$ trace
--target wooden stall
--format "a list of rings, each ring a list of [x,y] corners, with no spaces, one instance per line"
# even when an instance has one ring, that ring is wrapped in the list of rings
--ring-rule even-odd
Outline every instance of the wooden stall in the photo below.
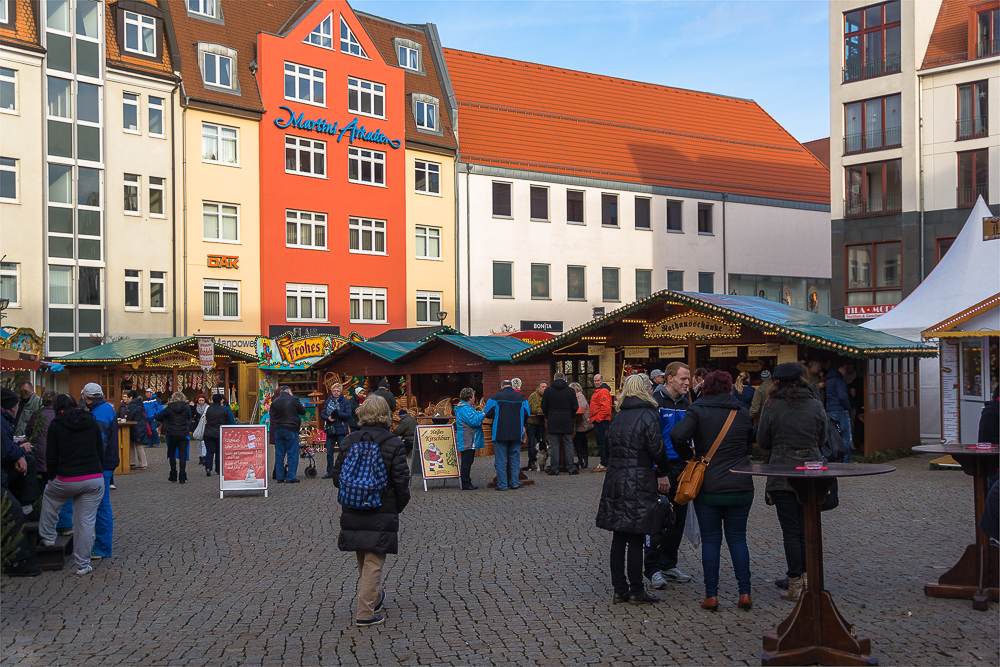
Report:
[[[786,361],[819,361],[828,367],[839,356],[855,362],[855,372],[864,378],[864,453],[917,445],[919,438],[917,358],[937,355],[933,346],[924,345],[757,297],[679,292],[664,290],[575,328],[562,335],[512,355],[514,373],[523,364],[549,364],[547,375],[562,370],[570,381],[580,381],[582,385],[595,371],[602,374],[606,383],[618,390],[625,375],[664,367],[672,361],[682,361],[691,368],[724,369],[735,377],[741,370],[749,373],[753,384],[758,384],[760,372]]]

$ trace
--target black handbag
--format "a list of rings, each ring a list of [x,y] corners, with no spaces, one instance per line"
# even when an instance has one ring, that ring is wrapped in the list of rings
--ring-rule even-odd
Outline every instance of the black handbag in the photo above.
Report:
[[[660,528],[659,532],[664,535],[671,530],[676,520],[675,514],[670,499],[666,496],[661,494],[658,497],[657,505],[654,511],[654,518],[657,524]]]
[[[827,422],[827,437],[826,444],[820,448],[820,453],[827,462],[838,463],[843,463],[848,452],[848,448],[841,435],[839,424],[833,419],[828,417]]]
[[[821,511],[826,511],[834,509],[839,506],[838,484],[838,480],[834,479],[833,484],[826,498],[821,506]]]

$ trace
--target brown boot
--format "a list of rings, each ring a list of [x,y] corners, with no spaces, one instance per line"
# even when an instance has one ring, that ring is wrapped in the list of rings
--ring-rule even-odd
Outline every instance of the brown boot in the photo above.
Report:
[[[780,594],[783,599],[791,601],[797,601],[799,598],[803,589],[805,575],[804,574],[797,577],[789,577],[789,585],[787,591],[782,591]]]

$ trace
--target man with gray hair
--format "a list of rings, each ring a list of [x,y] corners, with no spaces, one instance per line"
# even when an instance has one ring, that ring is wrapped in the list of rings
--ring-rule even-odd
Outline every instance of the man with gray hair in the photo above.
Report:
[[[580,474],[574,462],[574,449],[572,440],[575,429],[575,415],[579,406],[575,391],[567,384],[564,373],[556,372],[552,385],[544,391],[541,403],[541,409],[546,418],[546,427],[550,437],[550,468],[549,475],[558,475],[560,470],[560,453],[561,451],[570,475]]]
[[[484,409],[486,417],[492,419],[492,440],[494,444],[497,490],[502,491],[509,489],[514,490],[519,489],[520,449],[524,431],[525,420],[530,412],[527,401],[519,392],[514,389],[512,380],[502,380],[501,391],[492,396],[487,402]],[[508,477],[508,460],[510,464]]]

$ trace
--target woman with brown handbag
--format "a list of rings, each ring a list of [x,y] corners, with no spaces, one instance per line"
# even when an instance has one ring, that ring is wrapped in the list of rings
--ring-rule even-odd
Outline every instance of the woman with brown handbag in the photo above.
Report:
[[[754,485],[751,477],[730,472],[731,467],[748,463],[753,441],[753,425],[748,411],[740,407],[739,402],[732,393],[732,378],[726,371],[714,371],[705,378],[701,398],[687,409],[685,416],[671,431],[670,436],[676,453],[683,459],[708,460],[702,484],[693,502],[700,528],[702,547],[702,558],[706,597],[700,607],[715,612],[718,608],[718,589],[721,545],[724,534],[728,546],[739,588],[738,608],[751,609],[750,559],[746,538],[746,526],[753,499]]]

